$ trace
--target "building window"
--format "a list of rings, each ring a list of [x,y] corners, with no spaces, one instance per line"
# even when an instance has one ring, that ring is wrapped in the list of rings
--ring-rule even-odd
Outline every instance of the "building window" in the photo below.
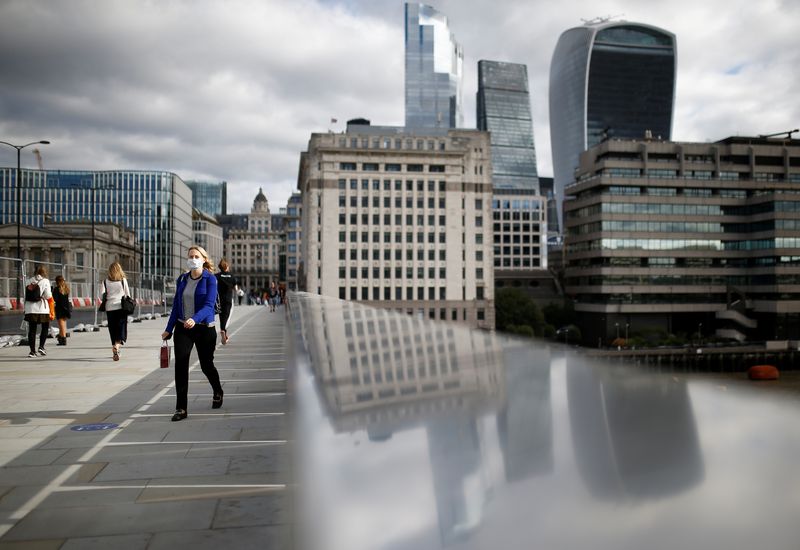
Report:
[[[356,170],[356,163],[352,162],[340,162],[340,170]]]

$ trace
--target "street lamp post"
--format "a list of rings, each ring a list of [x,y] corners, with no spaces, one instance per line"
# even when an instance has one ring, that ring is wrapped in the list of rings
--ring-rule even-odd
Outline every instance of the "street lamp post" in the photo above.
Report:
[[[626,346],[627,344],[629,327],[630,326],[629,323],[626,323],[625,328],[625,334]]]
[[[619,339],[619,323],[615,323],[616,333],[616,339]]]
[[[0,141],[1,143],[17,149],[17,164],[15,180],[17,191],[17,199],[16,203],[17,215],[17,255],[19,260],[17,282],[17,309],[22,302],[22,290],[21,286],[22,278],[22,264],[21,241],[21,185],[20,181],[21,175],[21,150],[31,145],[42,144],[51,144],[46,140],[42,140],[20,145],[15,145],[4,141]]]

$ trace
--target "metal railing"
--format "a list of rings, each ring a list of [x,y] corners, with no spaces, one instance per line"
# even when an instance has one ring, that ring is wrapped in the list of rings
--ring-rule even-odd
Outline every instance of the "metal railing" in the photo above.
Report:
[[[24,286],[26,281],[33,276],[39,266],[46,266],[49,278],[53,284],[57,275],[62,275],[70,287],[70,297],[74,300],[78,299],[77,307],[93,307],[95,311],[95,325],[97,321],[97,308],[101,301],[103,290],[102,282],[107,274],[107,267],[93,269],[90,267],[64,263],[0,256],[0,310],[22,310],[24,303]],[[175,287],[174,278],[137,271],[125,271],[132,297],[137,301],[136,315],[140,315],[147,306],[153,315],[158,307],[163,313],[167,313],[167,298],[171,297]]]

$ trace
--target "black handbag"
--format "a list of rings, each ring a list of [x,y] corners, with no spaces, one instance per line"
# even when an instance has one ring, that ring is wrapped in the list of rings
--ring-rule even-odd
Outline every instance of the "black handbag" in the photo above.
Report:
[[[98,308],[98,311],[103,312],[107,311],[106,310],[106,303],[107,295],[105,291],[102,295],[101,302]]]
[[[135,302],[131,297],[127,295],[122,297],[121,304],[121,309],[126,315],[130,315],[134,313],[136,306]]]

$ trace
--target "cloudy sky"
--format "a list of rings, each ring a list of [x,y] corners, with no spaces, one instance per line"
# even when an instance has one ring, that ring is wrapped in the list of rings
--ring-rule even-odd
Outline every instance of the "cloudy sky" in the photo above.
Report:
[[[343,129],[346,119],[363,116],[380,125],[403,124],[403,1],[393,0],[0,0],[0,140],[20,144],[47,138],[53,143],[40,149],[46,169],[149,169],[173,171],[183,178],[229,182],[229,211],[248,212],[259,187],[263,187],[274,212],[283,205],[295,187],[299,156],[312,132]],[[478,59],[490,59],[528,64],[540,175],[552,175],[547,94],[550,57],[561,32],[586,20],[605,15],[657,25],[678,35],[678,75],[673,140],[700,141],[784,131],[800,127],[800,103],[797,92],[800,81],[800,3],[796,0],[670,0],[654,3],[637,0],[436,0],[429,3],[449,16],[450,27],[465,50],[464,99],[465,125],[474,127]],[[15,150],[1,147],[0,166],[16,166]],[[30,147],[23,152],[23,166],[36,167]]]

